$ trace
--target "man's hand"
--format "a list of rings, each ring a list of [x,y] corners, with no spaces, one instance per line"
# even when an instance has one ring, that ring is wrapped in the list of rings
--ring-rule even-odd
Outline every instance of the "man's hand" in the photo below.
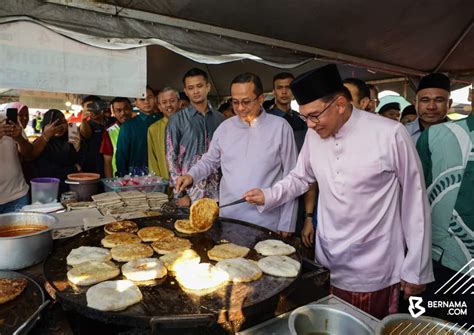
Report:
[[[264,205],[265,203],[265,198],[264,194],[262,190],[255,188],[257,189],[252,189],[246,192],[243,196],[248,203],[256,205]]]
[[[406,300],[411,296],[415,295],[419,295],[423,292],[424,292],[426,288],[426,284],[414,284],[401,280],[401,289],[404,293],[404,300]]]
[[[175,188],[177,192],[181,192],[183,191],[189,186],[193,184],[193,179],[191,175],[187,174],[179,177],[178,176],[176,183]]]
[[[187,195],[186,195],[182,197],[177,199],[176,201],[176,205],[180,207],[190,207],[191,205],[191,200],[189,196]]]
[[[309,247],[313,246],[314,240],[314,229],[312,221],[312,218],[306,218],[304,222],[304,226],[301,233],[302,240],[303,244],[307,247]]]

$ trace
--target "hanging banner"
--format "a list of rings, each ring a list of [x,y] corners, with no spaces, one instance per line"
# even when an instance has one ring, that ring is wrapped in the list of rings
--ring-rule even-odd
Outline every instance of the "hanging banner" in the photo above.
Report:
[[[98,48],[83,44],[58,34],[40,25],[30,22],[22,21],[0,25],[0,87],[14,89],[25,89],[42,91],[110,96],[140,97],[145,96],[146,88],[146,47],[124,50],[110,50]]]

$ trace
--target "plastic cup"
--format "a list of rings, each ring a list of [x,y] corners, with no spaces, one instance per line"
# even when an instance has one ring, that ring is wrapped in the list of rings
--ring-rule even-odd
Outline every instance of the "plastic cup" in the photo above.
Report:
[[[57,178],[35,178],[31,180],[31,188],[32,204],[38,203],[47,204],[45,203],[57,202],[58,193],[60,180]]]

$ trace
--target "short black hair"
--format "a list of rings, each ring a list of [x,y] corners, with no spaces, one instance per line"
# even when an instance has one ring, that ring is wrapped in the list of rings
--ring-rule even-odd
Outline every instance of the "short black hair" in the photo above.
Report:
[[[128,98],[124,97],[115,97],[115,98],[111,100],[110,105],[112,105],[117,102],[125,102],[129,104],[131,107],[131,102]]]
[[[254,85],[254,93],[257,97],[263,94],[263,86],[261,80],[258,75],[257,75],[253,73],[248,72],[237,75],[234,79],[233,79],[230,85],[231,88],[233,84],[248,83],[253,83]]]
[[[332,100],[337,96],[341,96],[345,97],[348,101],[352,101],[352,97],[350,92],[348,88],[344,86],[342,86],[342,87],[329,95],[322,97],[321,100],[326,103]]]
[[[293,74],[288,72],[279,72],[281,73],[277,73],[273,78],[273,87],[277,80],[290,79],[294,80],[295,78]]]
[[[230,108],[232,108],[232,107],[231,103],[226,101],[226,102],[223,103],[218,107],[218,111],[222,113],[226,110]]]
[[[357,89],[358,90],[358,94],[357,98],[359,103],[363,98],[365,98],[366,97],[370,99],[370,90],[367,84],[363,81],[357,78],[347,78],[342,82],[345,84],[350,84],[354,85]]]
[[[82,101],[82,106],[84,107],[86,103],[91,102],[96,102],[101,101],[103,100],[99,97],[95,95],[89,95],[85,97],[84,97]]]
[[[146,90],[151,90],[153,94],[153,95],[157,95],[157,92],[151,85],[147,84],[146,86]]]
[[[198,68],[193,68],[189,70],[188,70],[183,77],[183,83],[185,86],[185,80],[190,77],[202,76],[205,80],[207,84],[208,82],[208,74],[204,71]]]

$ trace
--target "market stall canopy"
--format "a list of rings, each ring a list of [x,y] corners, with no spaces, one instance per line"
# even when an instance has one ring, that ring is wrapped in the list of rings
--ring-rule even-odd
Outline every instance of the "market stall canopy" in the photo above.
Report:
[[[68,37],[93,46],[110,49],[127,49],[150,45],[148,49],[148,81],[158,87],[170,83],[168,78],[179,81],[188,60],[207,65],[219,96],[228,93],[228,83],[232,77],[243,69],[257,72],[267,78],[284,68],[296,74],[309,68],[331,62],[338,62],[344,77],[355,76],[368,80],[409,77],[411,86],[416,85],[416,78],[432,71],[446,72],[461,84],[469,84],[474,74],[474,35],[473,22],[474,4],[471,0],[431,1],[418,0],[386,1],[381,5],[377,0],[359,1],[322,1],[302,0],[294,1],[268,0],[252,1],[248,0],[228,1],[202,0],[198,1],[180,0],[167,1],[135,0],[80,1],[76,0],[3,0],[0,6],[0,23],[23,20],[31,20]],[[170,57],[176,53],[186,58]],[[264,79],[267,86],[272,82]],[[159,69],[168,71],[154,72]]]

